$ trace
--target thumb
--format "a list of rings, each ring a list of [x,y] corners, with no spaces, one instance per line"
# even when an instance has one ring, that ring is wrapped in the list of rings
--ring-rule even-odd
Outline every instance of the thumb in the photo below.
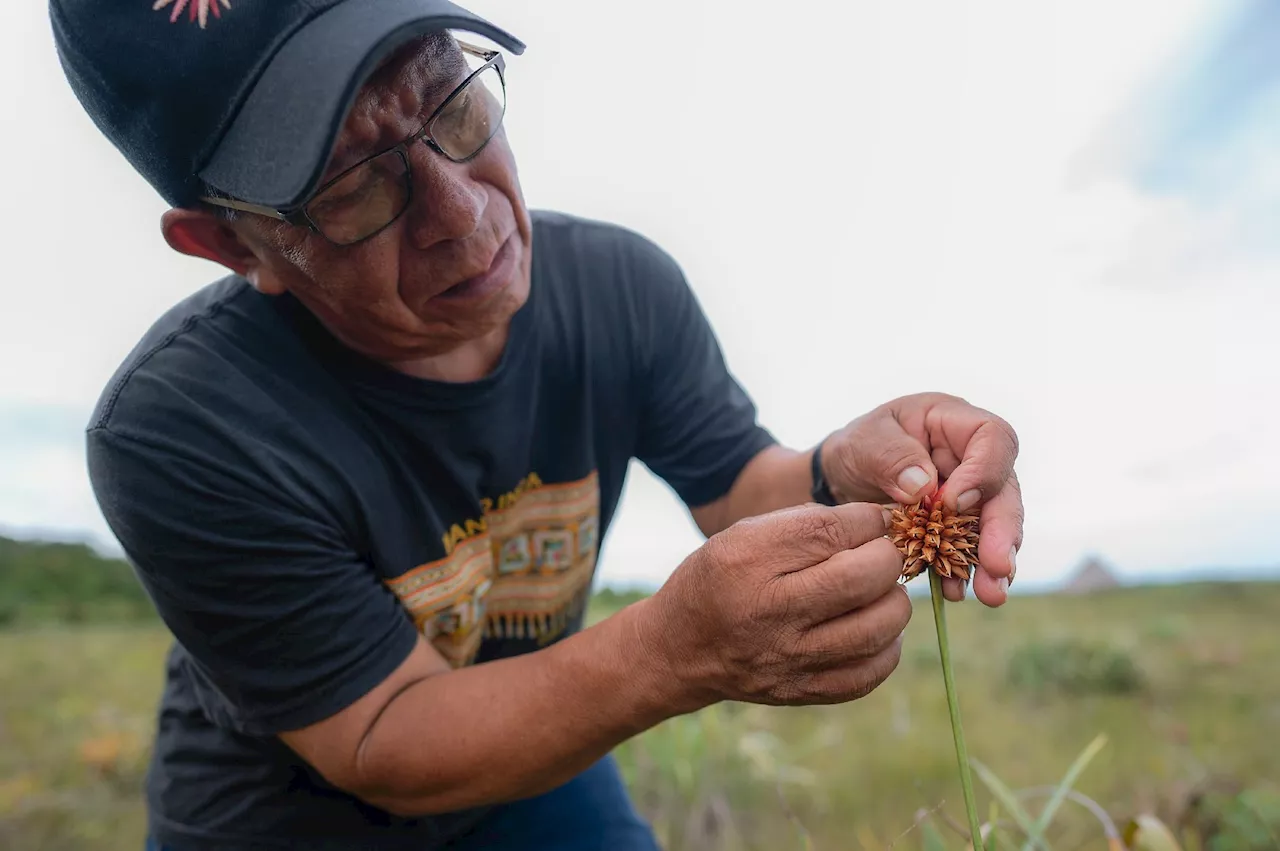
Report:
[[[832,483],[833,491],[852,500],[862,498],[879,501],[882,495],[903,504],[911,504],[936,491],[938,484],[938,472],[925,445],[905,431],[891,412],[881,410],[851,423],[849,428],[838,433],[824,451],[824,455],[830,452],[831,460],[827,475]]]

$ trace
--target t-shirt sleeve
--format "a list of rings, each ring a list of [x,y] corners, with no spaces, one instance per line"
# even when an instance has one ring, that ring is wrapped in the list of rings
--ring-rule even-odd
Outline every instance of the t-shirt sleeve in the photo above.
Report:
[[[690,508],[712,503],[729,491],[744,466],[761,451],[777,441],[758,423],[755,403],[729,369],[711,325],[679,265],[666,253],[648,241],[638,240],[633,261],[637,287],[637,337],[641,409],[636,457],[667,483]]]
[[[413,625],[395,599],[334,524],[247,466],[172,439],[144,440],[97,426],[89,431],[87,444],[90,478],[102,512],[162,618],[187,653],[197,700],[214,722],[248,735],[269,735],[306,726],[338,713],[377,685],[405,659],[418,638]]]

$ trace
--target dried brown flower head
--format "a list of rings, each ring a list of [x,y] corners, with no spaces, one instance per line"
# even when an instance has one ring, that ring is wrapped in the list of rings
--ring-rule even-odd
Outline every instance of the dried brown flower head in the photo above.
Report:
[[[978,516],[952,514],[943,504],[941,498],[926,498],[917,503],[909,506],[894,504],[891,508],[892,517],[890,538],[905,558],[901,582],[909,581],[930,568],[943,577],[956,577],[969,581],[973,569],[978,567]]]

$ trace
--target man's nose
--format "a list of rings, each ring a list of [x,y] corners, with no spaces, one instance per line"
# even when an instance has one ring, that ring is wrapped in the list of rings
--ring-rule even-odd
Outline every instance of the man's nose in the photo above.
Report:
[[[407,213],[409,234],[415,248],[424,249],[441,241],[464,239],[476,231],[483,219],[488,196],[483,186],[472,178],[470,163],[456,163],[432,149],[425,141],[411,146],[409,152],[413,184],[413,200]]]

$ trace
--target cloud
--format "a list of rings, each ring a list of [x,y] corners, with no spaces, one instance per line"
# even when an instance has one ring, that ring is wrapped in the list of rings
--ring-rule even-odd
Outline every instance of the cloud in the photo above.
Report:
[[[1244,438],[1230,433],[1218,432],[1212,436],[1157,458],[1146,458],[1127,469],[1126,476],[1134,482],[1145,485],[1165,486],[1185,480],[1185,471],[1190,467],[1199,466],[1214,470],[1219,476],[1224,472],[1233,472],[1248,462],[1252,452]]]
[[[650,235],[679,260],[707,309],[734,370],[758,401],[764,422],[791,446],[806,446],[877,403],[904,393],[935,388],[963,395],[1013,421],[1023,440],[1020,470],[1028,505],[1028,543],[1020,562],[1022,583],[1062,576],[1086,552],[1100,552],[1127,574],[1185,565],[1280,562],[1280,545],[1263,533],[1280,479],[1280,444],[1272,448],[1280,370],[1273,317],[1280,314],[1277,199],[1280,189],[1272,89],[1251,83],[1277,75],[1269,66],[1255,75],[1217,44],[1243,30],[1244,5],[1213,0],[1079,0],[1050,8],[1017,0],[798,2],[791,12],[817,35],[843,33],[837,50],[781,38],[775,20],[738,14],[727,1],[660,0],[646,21],[624,28],[579,0],[524,4],[477,0],[477,10],[508,23],[531,47],[511,62],[509,130],[530,204],[619,222]],[[162,206],[86,119],[66,88],[39,4],[8,4],[0,20],[30,51],[7,54],[10,112],[39,118],[50,142],[42,152],[85,197],[112,199],[90,229],[52,228],[65,210],[40,169],[14,172],[12,192],[26,203],[6,224],[20,246],[10,276],[22,280],[0,317],[0,431],[0,522],[105,532],[83,471],[83,426],[105,382],[155,317],[222,270],[168,251],[155,229]],[[600,568],[608,581],[662,580],[700,541],[682,505],[637,464]],[[593,73],[582,44],[609,44],[609,73]],[[26,154],[10,139],[13,162]]]
[[[1199,288],[1242,295],[1269,288],[1280,272],[1280,245],[1274,237],[1280,227],[1280,63],[1275,62],[1275,45],[1280,42],[1280,4],[1255,0],[1215,4],[1201,22],[1116,109],[1072,159],[1067,176],[1074,191],[1060,218],[1064,239],[1077,261],[1105,256],[1105,263],[1088,270],[1096,284],[1120,288],[1173,293]]]
[[[1219,22],[1191,44],[1160,80],[1139,93],[1149,108],[1134,103],[1134,113],[1145,118],[1129,165],[1139,186],[1151,194],[1184,194],[1206,202],[1233,197],[1235,190],[1252,179],[1255,164],[1275,161],[1276,132],[1280,125],[1275,108],[1280,101],[1280,66],[1275,61],[1275,46],[1280,40],[1280,6],[1268,0],[1222,4]]]

